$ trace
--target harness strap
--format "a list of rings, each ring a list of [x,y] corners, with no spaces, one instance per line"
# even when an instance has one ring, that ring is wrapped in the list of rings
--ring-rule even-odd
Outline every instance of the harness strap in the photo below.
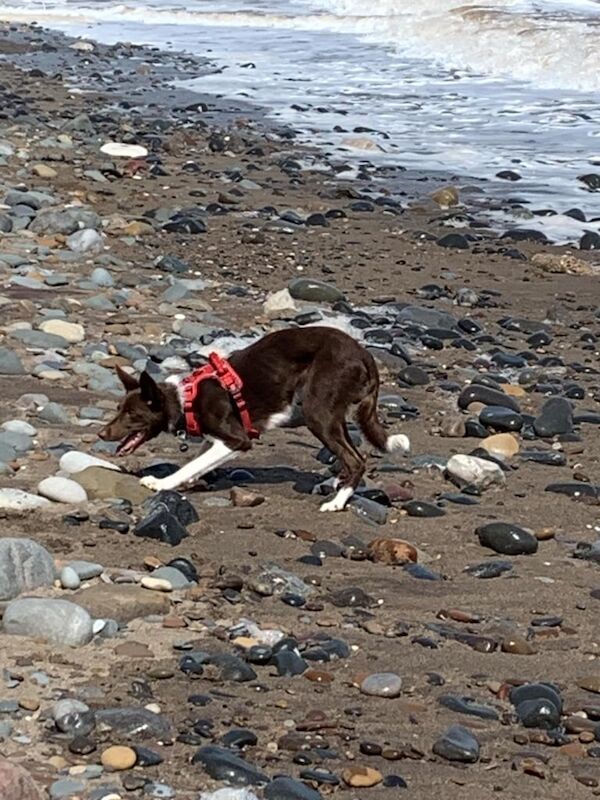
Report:
[[[214,379],[218,381],[222,388],[230,394],[238,410],[243,427],[250,438],[258,438],[260,434],[253,426],[248,408],[242,394],[243,382],[228,360],[213,352],[209,356],[209,363],[184,378],[181,384],[183,397],[183,409],[186,431],[190,436],[202,436],[201,422],[194,409],[195,402],[202,382],[208,379]]]

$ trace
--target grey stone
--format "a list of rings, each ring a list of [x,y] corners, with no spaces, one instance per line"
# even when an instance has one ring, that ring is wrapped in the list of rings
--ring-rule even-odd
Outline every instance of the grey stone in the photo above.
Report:
[[[70,421],[69,415],[62,405],[54,402],[48,402],[38,413],[38,418],[51,424],[68,424]]]
[[[32,539],[24,538],[5,538],[0,540],[0,600],[10,600],[23,592],[43,586],[52,586],[55,575],[54,560],[46,549]]]
[[[59,578],[62,586],[65,589],[75,590],[79,588],[81,584],[81,581],[76,571],[68,566],[64,566],[60,572]]]
[[[402,679],[396,673],[374,673],[365,678],[361,684],[360,689],[362,693],[373,696],[386,697],[399,697],[402,686]]]
[[[33,445],[32,439],[30,435],[16,431],[6,430],[0,431],[0,445],[3,444],[13,448],[18,454],[23,454],[32,449]]]
[[[80,646],[88,643],[93,638],[92,619],[87,611],[74,603],[65,600],[44,598],[19,598],[11,601],[5,609],[3,620],[4,633],[39,638],[59,646]]]
[[[110,272],[106,269],[102,267],[96,267],[92,273],[90,279],[96,286],[109,288],[114,286],[114,280]]]
[[[104,244],[102,236],[98,232],[91,228],[84,228],[68,236],[67,241],[67,246],[74,252],[80,254],[91,252],[96,252],[102,249]]]
[[[13,488],[0,488],[0,509],[22,512],[50,506],[50,502],[46,499],[19,489]]]
[[[0,442],[0,463],[6,464],[12,461],[16,458],[16,451],[11,445],[4,443]]]
[[[81,208],[71,208],[62,210],[54,209],[43,210],[38,214],[29,227],[33,232],[43,234],[59,234],[68,235],[73,233],[81,228],[98,228],[101,224],[101,220],[97,213],[89,209]]]
[[[302,277],[291,279],[288,288],[289,292],[292,298],[310,302],[324,302],[332,304],[344,299],[343,293],[334,286],[310,278]]]
[[[269,782],[269,778],[254,766],[228,750],[214,745],[207,745],[198,750],[192,759],[192,764],[201,764],[209,776],[216,780],[225,781],[234,786],[264,785]]]
[[[102,574],[104,570],[103,565],[97,563],[80,560],[75,560],[68,563],[68,566],[73,569],[81,580],[89,580]]]
[[[68,341],[62,337],[54,334],[48,334],[37,330],[20,329],[11,331],[10,336],[20,341],[30,347],[42,349],[66,349],[70,346]]]
[[[79,504],[87,501],[87,495],[84,489],[76,482],[67,478],[56,476],[51,476],[41,481],[38,485],[37,490],[40,495],[56,502],[70,504]]]
[[[23,375],[27,373],[19,357],[13,351],[3,347],[0,347],[0,375]]]
[[[45,207],[53,205],[57,202],[52,196],[44,192],[30,191],[21,191],[15,190],[7,193],[5,200],[6,205],[12,206],[25,205],[35,210]]]
[[[64,800],[76,796],[80,796],[85,790],[88,784],[84,780],[69,778],[64,778],[56,781],[51,784],[48,791],[51,800]]]
[[[438,755],[448,760],[469,763],[473,763],[479,760],[480,747],[479,743],[471,731],[464,727],[459,725],[453,725],[436,741],[433,747],[433,752]]]
[[[121,707],[115,708],[102,709],[96,712],[97,725],[111,730],[130,738],[141,739],[153,739],[165,741],[169,740],[172,735],[171,725],[165,717],[142,707]]]
[[[193,585],[178,569],[167,566],[163,566],[153,571],[151,577],[167,581],[174,590],[187,588]]]

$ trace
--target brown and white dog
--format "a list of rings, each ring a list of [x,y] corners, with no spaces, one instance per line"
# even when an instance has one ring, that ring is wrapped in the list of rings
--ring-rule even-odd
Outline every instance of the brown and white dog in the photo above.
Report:
[[[172,490],[193,482],[230,459],[238,452],[251,449],[253,434],[288,425],[301,403],[302,423],[339,459],[341,466],[334,497],[321,506],[322,511],[342,511],[364,475],[366,459],[353,444],[346,425],[347,413],[354,408],[358,423],[368,442],[382,452],[410,451],[409,438],[402,434],[388,435],[377,414],[379,375],[373,356],[350,336],[336,329],[327,327],[309,327],[275,332],[230,355],[228,361],[243,383],[242,395],[254,431],[249,431],[243,413],[230,392],[216,379],[204,380],[191,403],[184,390],[185,379],[174,376],[161,386],[145,371],[138,380],[118,367],[118,373],[127,393],[114,419],[98,433],[106,441],[121,441],[116,453],[123,455],[132,453],[144,443],[166,431],[174,433],[185,432],[190,412],[210,442],[210,448],[167,478],[143,477],[140,483],[153,490]]]

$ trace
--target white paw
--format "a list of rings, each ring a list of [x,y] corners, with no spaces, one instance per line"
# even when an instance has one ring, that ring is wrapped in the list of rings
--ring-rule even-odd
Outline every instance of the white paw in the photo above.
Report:
[[[391,453],[396,451],[400,451],[404,453],[409,453],[411,448],[408,436],[401,434],[396,434],[388,437],[386,450]]]
[[[145,487],[153,491],[157,492],[165,488],[163,482],[159,479],[153,476],[146,476],[140,479],[140,484]]]
[[[336,512],[344,510],[344,505],[342,505],[335,499],[328,501],[324,503],[320,506],[320,512]]]

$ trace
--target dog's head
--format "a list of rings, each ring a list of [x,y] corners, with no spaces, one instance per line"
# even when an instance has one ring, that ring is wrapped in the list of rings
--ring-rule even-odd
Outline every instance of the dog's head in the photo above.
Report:
[[[132,453],[147,441],[157,436],[163,431],[168,430],[169,422],[164,392],[146,371],[141,374],[139,380],[117,367],[117,373],[126,391],[126,395],[121,403],[116,416],[99,431],[98,436],[105,441],[121,441],[116,451],[118,455],[127,455]]]

